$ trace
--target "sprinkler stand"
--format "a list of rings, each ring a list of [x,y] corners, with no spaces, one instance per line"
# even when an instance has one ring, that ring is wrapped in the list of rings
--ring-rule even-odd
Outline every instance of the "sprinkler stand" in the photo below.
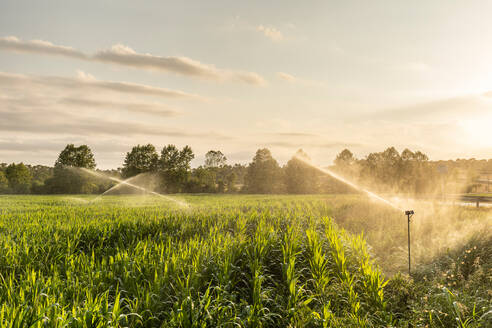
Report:
[[[412,210],[408,210],[404,212],[407,217],[408,221],[408,271],[410,277],[411,271],[411,257],[410,238],[410,224],[411,218],[414,213],[414,211]]]

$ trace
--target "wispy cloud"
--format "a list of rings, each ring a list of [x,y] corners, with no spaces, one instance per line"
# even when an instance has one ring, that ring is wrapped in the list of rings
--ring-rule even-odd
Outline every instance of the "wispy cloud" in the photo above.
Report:
[[[415,122],[416,121],[428,121],[431,119],[437,119],[440,121],[453,121],[474,118],[483,116],[483,114],[490,113],[492,109],[492,98],[488,97],[488,93],[480,94],[442,99],[414,104],[406,106],[388,108],[365,114],[358,114],[354,119],[355,121],[359,120],[397,121]]]
[[[261,33],[266,37],[272,40],[273,41],[278,42],[284,40],[284,36],[279,30],[274,27],[268,26],[260,25],[258,26],[257,26],[256,30]]]
[[[123,137],[136,136],[155,136],[178,137],[207,138],[227,139],[227,136],[214,132],[190,132],[166,126],[162,126],[150,123],[109,119],[99,116],[89,116],[81,112],[57,109],[35,108],[12,103],[7,106],[0,106],[0,132],[14,132],[19,135],[20,133],[38,135],[43,134],[47,135],[84,136],[119,136]],[[0,105],[4,102],[0,100]]]
[[[352,143],[348,143],[340,141],[331,141],[325,142],[321,141],[315,142],[306,142],[284,141],[272,141],[270,142],[264,143],[268,146],[284,148],[293,149],[303,148],[310,149],[342,149],[348,147],[360,147],[362,144]]]
[[[80,108],[99,108],[117,110],[123,109],[129,112],[142,113],[165,117],[171,117],[179,115],[181,113],[177,110],[161,104],[142,103],[128,102],[117,102],[91,99],[75,97],[68,97],[66,98],[60,99],[59,104],[65,104]]]
[[[292,75],[287,73],[282,72],[278,72],[277,75],[277,76],[283,80],[287,81],[288,82],[296,82],[297,79]]]
[[[197,95],[188,93],[178,90],[174,90],[141,84],[125,82],[119,82],[99,80],[83,72],[79,72],[78,77],[44,76],[39,76],[15,74],[0,72],[0,83],[3,88],[29,88],[34,86],[39,87],[52,87],[61,88],[66,90],[87,91],[110,91],[119,93],[141,95],[153,96],[171,98],[185,98],[199,100],[205,100],[205,98]]]
[[[265,79],[257,73],[238,70],[219,69],[213,65],[205,64],[193,59],[182,56],[161,56],[145,53],[139,53],[127,46],[119,44],[112,46],[110,49],[98,51],[93,55],[86,54],[73,48],[67,46],[57,45],[47,41],[37,40],[25,41],[13,36],[0,38],[0,50],[49,55],[55,55],[90,61],[101,62],[116,65],[129,67],[137,69],[150,70],[177,74],[190,77],[206,79],[218,81],[236,81],[253,85],[266,85]]]
[[[98,136],[122,136],[126,137],[139,135],[144,136],[188,137],[195,138],[214,138],[222,140],[228,137],[214,132],[192,133],[182,130],[142,123],[107,120],[96,118],[90,118],[84,117],[83,120],[72,120],[68,116],[60,117],[60,113],[53,113],[53,116],[59,117],[49,119],[46,112],[41,116],[36,116],[26,117],[26,115],[12,112],[8,114],[1,112],[0,116],[2,119],[0,123],[0,128],[2,131],[35,133],[38,134],[61,135]],[[44,119],[44,122],[39,122]]]
[[[212,131],[188,130],[175,127],[170,120],[179,112],[162,104],[136,101],[133,99],[144,96],[185,97],[197,98],[193,95],[147,86],[97,80],[88,74],[82,73],[77,78],[36,76],[0,73],[0,138],[9,136],[13,134],[21,140],[27,136],[76,137],[92,136],[119,137],[128,140],[135,136],[145,137],[206,138],[228,139],[228,136]],[[153,119],[135,114],[153,114]]]
[[[25,154],[25,152],[35,153],[39,156],[39,153],[46,153],[51,154],[50,158],[50,162],[55,160],[55,153],[60,151],[65,147],[67,143],[84,144],[89,144],[92,150],[105,153],[113,153],[121,156],[121,154],[130,149],[131,145],[120,141],[122,140],[100,139],[89,139],[77,137],[51,138],[38,138],[24,138],[20,140],[17,138],[0,138],[0,150],[4,152]]]
[[[6,37],[0,38],[0,49],[5,50],[24,53],[33,53],[49,55],[55,55],[75,58],[78,59],[87,59],[88,57],[83,53],[73,48],[66,46],[56,45],[50,42],[41,40],[37,40],[23,41],[18,38],[14,36],[10,36]]]
[[[291,83],[294,83],[310,87],[320,87],[324,88],[329,86],[325,83],[324,82],[298,77],[288,73],[282,72],[277,72],[277,77],[284,81]]]
[[[112,47],[111,49],[98,52],[93,56],[94,60],[136,68],[161,71],[202,78],[216,80],[234,80],[256,85],[261,85],[265,84],[265,80],[257,73],[240,71],[218,69],[214,66],[205,64],[187,57],[178,57],[174,56],[164,57],[143,53],[139,53],[128,47],[120,44]]]
[[[319,135],[311,133],[299,132],[280,132],[276,133],[272,133],[273,135],[285,137],[318,137]]]

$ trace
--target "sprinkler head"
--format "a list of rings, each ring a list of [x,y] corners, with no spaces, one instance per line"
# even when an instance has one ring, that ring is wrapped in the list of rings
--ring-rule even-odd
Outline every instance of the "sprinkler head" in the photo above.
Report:
[[[405,215],[409,216],[407,215],[413,215],[414,213],[414,211],[412,210],[407,210],[406,212],[405,210]]]

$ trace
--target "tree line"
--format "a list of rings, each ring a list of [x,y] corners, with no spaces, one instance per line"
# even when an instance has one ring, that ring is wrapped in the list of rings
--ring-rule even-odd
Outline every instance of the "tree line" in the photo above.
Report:
[[[153,144],[134,146],[126,155],[122,167],[115,170],[97,170],[95,158],[90,148],[86,145],[76,146],[70,143],[60,153],[53,167],[39,165],[33,166],[20,163],[0,164],[0,193],[25,194],[99,194],[113,187],[117,182],[104,177],[127,180],[155,191],[163,193],[258,193],[262,194],[277,193],[302,194],[317,193],[345,193],[354,191],[350,187],[309,165],[309,156],[301,149],[282,167],[267,148],[258,149],[248,165],[238,164],[229,164],[225,155],[219,150],[211,150],[206,153],[204,163],[196,168],[191,168],[191,161],[196,157],[189,145],[180,149],[174,145],[167,145],[158,152]],[[333,165],[328,168],[333,171],[377,192],[406,193],[431,193],[440,188],[448,191],[458,185],[457,181],[464,181],[469,189],[478,173],[486,170],[492,171],[492,160],[481,160],[431,161],[423,152],[406,149],[400,154],[393,146],[383,151],[371,153],[360,160],[349,150],[345,149],[337,155]],[[134,192],[133,187],[126,186],[116,191],[121,193]]]

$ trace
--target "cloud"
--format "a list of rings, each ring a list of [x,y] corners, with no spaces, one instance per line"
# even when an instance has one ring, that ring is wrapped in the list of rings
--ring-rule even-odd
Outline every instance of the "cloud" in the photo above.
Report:
[[[265,36],[273,41],[278,42],[284,40],[284,37],[282,33],[277,29],[273,27],[268,27],[263,25],[259,25],[256,29],[257,31],[262,33]]]
[[[118,136],[122,137],[139,136],[153,136],[207,138],[227,139],[227,136],[214,132],[189,132],[179,129],[132,121],[123,121],[109,120],[102,117],[97,117],[83,116],[73,112],[51,109],[44,109],[25,107],[18,105],[16,106],[11,104],[10,106],[0,106],[0,131],[5,132],[9,132],[34,134],[84,136]]]
[[[59,103],[62,104],[66,104],[81,108],[104,108],[116,110],[122,109],[130,112],[143,113],[159,116],[166,117],[178,116],[180,112],[176,110],[161,104],[136,103],[118,102],[107,101],[90,99],[73,97],[68,97],[60,100]]]
[[[378,111],[354,117],[355,120],[362,120],[397,121],[411,122],[422,121],[426,122],[432,119],[439,119],[439,121],[453,121],[478,117],[490,112],[492,109],[492,100],[487,95],[488,93],[471,95],[437,100],[409,105],[400,107],[388,108]]]
[[[0,38],[0,50],[62,56],[89,61],[101,62],[116,65],[131,67],[137,69],[150,70],[177,74],[185,76],[220,81],[236,81],[253,85],[265,85],[266,81],[258,73],[236,70],[218,69],[213,65],[205,64],[187,57],[181,56],[170,56],[166,57],[143,53],[139,53],[127,46],[119,44],[113,46],[107,50],[102,50],[97,52],[93,55],[89,55],[82,52],[66,46],[56,45],[50,42],[39,40],[23,41],[13,36]]]
[[[224,70],[218,69],[211,65],[204,64],[198,61],[185,57],[175,57],[177,56],[164,57],[143,53],[139,53],[128,47],[120,44],[112,47],[111,49],[98,52],[93,56],[94,60],[114,64],[130,67],[176,73],[182,75],[214,80],[233,80],[255,85],[261,85],[265,84],[265,80],[257,73],[249,72]]]
[[[318,135],[310,133],[298,132],[281,132],[277,133],[272,133],[275,135],[285,137],[318,137]]]
[[[15,74],[0,72],[0,85],[4,88],[11,88],[16,87],[21,89],[35,87],[47,87],[56,88],[74,91],[90,91],[94,92],[109,91],[120,93],[129,94],[161,97],[174,98],[183,98],[199,100],[205,100],[205,98],[178,90],[174,90],[140,84],[124,82],[118,82],[99,80],[87,74],[80,72],[78,78],[54,76],[38,76]]]
[[[295,82],[296,80],[296,78],[294,76],[287,73],[282,72],[278,72],[277,75],[277,76],[283,80],[287,81],[288,82]]]
[[[264,143],[269,146],[285,148],[297,148],[315,149],[313,148],[320,149],[334,149],[352,147],[360,147],[361,144],[336,141],[330,142],[304,142],[306,143],[299,142],[277,141],[272,141],[270,142]]]
[[[309,87],[318,87],[325,88],[330,86],[325,83],[320,81],[318,81],[307,79],[302,78],[294,76],[294,75],[283,72],[277,72],[276,74],[278,78],[279,78],[284,81],[291,83],[295,83],[301,85]]]
[[[154,116],[169,117],[177,115],[178,111],[158,103],[139,102],[134,100],[135,96],[141,96],[152,95],[169,97],[190,97],[194,99],[198,96],[148,86],[98,80],[88,74],[82,73],[77,78],[36,76],[13,74],[0,72],[0,138],[14,135],[21,141],[28,136],[65,137],[69,138],[75,136],[79,138],[88,136],[93,137],[101,136],[128,139],[136,136],[155,137],[200,138],[198,139],[213,138],[225,140],[230,137],[216,132],[184,130],[174,127],[170,124],[161,125],[162,120],[157,121],[128,115],[121,115],[120,110],[135,113],[150,114]],[[102,113],[108,109],[118,113]]]
[[[55,55],[75,58],[78,59],[87,59],[87,56],[85,54],[70,47],[57,45],[47,41],[39,40],[23,41],[14,36],[9,36],[7,37],[0,38],[0,49],[5,50],[24,53],[33,53],[49,55]]]

